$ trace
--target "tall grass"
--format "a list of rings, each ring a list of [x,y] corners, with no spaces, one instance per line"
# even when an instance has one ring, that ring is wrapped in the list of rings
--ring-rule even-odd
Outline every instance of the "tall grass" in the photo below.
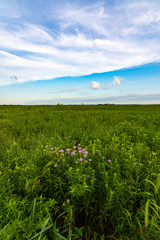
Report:
[[[5,106],[0,107],[0,239],[33,239],[37,240],[66,239],[84,239],[88,240],[95,239],[113,239],[122,240],[153,239],[158,240],[160,235],[160,112],[160,106],[109,106]]]

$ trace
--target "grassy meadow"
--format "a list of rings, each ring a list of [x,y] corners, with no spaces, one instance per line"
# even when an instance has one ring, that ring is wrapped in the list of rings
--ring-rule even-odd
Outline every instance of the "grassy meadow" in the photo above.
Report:
[[[127,105],[73,106],[62,106],[0,106],[0,240],[72,240],[76,239],[95,240],[156,240],[160,239],[160,105],[135,105],[131,106]]]

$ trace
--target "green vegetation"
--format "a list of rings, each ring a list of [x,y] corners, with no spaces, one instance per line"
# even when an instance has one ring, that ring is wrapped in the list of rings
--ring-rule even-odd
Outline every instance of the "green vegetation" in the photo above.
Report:
[[[59,105],[55,106],[0,106],[0,239],[15,240],[57,240],[64,239],[71,240],[75,239],[98,240],[110,239],[121,240],[158,240],[160,235],[160,105],[148,106],[64,106]]]

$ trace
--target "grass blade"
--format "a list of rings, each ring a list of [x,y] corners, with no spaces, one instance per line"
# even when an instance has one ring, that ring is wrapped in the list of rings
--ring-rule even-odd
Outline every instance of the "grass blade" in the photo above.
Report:
[[[0,232],[0,234],[4,231],[11,222],[11,220]]]
[[[68,239],[62,236],[62,235],[57,232],[54,233],[61,239],[66,240]]]
[[[44,230],[50,219],[50,216],[46,221],[43,227],[41,232],[40,233],[38,240],[42,239],[41,238],[41,235],[44,234],[42,233],[46,231],[47,230],[44,231]]]
[[[33,207],[32,218],[32,223],[34,218],[35,213],[36,203],[37,199],[35,198],[33,203]]]
[[[147,229],[148,225],[148,221],[149,207],[149,201],[151,200],[148,199],[145,206],[145,226]]]
[[[45,232],[50,229],[53,225],[49,225],[51,226],[47,226],[44,230],[43,228],[43,232],[41,231],[35,235],[31,238],[28,240],[32,240],[37,237],[42,233]]]

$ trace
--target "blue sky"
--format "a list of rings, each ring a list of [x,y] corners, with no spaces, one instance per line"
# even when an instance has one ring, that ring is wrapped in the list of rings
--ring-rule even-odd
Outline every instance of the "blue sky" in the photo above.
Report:
[[[83,103],[88,104],[106,103],[129,104],[160,104],[160,1],[156,0],[144,0],[140,1],[134,0],[111,0],[98,1],[96,0],[34,0],[0,0],[0,104],[55,104],[59,103],[68,104],[79,104]]]

